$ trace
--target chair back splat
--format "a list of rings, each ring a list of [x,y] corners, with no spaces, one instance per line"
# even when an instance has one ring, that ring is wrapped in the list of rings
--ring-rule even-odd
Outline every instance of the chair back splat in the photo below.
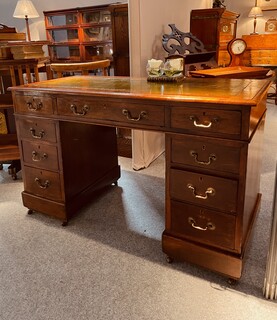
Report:
[[[201,69],[208,69],[212,68],[217,67],[216,58],[216,51],[207,51],[204,47],[204,45],[201,40],[200,40],[190,32],[183,32],[178,29],[174,24],[168,24],[171,29],[171,34],[164,34],[162,38],[162,45],[164,49],[168,54],[167,59],[171,59],[183,57],[184,61],[184,72],[186,76],[190,71]]]

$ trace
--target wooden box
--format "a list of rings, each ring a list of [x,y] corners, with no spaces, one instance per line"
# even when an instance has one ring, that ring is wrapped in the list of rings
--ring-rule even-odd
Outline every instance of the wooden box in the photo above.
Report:
[[[23,40],[24,41],[26,40],[26,36],[25,33],[18,33],[4,32],[0,32],[0,59],[12,59],[12,54],[10,48],[5,46],[4,45],[7,41],[19,41]],[[1,47],[1,46],[1,41],[3,44],[3,47]]]

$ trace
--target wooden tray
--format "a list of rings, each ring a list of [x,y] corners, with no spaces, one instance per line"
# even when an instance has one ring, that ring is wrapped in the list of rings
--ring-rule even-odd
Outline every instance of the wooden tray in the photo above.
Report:
[[[224,78],[233,78],[237,79],[250,78],[263,78],[270,77],[274,74],[273,73],[270,69],[266,68],[258,67],[234,66],[236,67],[228,67],[216,68],[194,71],[190,71],[190,75],[193,77],[212,78],[217,78],[215,77]]]

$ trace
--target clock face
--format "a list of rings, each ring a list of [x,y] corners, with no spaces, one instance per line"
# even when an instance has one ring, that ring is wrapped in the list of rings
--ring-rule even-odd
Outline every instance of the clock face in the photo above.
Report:
[[[234,39],[230,44],[230,50],[232,54],[236,55],[240,55],[244,53],[246,49],[247,46],[246,43],[243,39]]]

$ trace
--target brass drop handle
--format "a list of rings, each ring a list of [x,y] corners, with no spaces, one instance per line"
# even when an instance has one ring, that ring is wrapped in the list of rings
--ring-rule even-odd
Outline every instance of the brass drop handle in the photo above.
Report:
[[[147,112],[145,111],[141,111],[138,117],[136,118],[132,117],[132,116],[129,110],[125,109],[123,109],[122,112],[123,116],[124,114],[128,120],[132,121],[136,121],[136,122],[141,120],[142,119],[147,117]]]
[[[193,228],[201,231],[214,230],[216,229],[216,226],[211,222],[209,222],[207,223],[205,228],[201,227],[197,225],[196,226],[196,221],[191,217],[189,217],[188,220],[188,222]]]
[[[42,139],[45,133],[44,130],[42,130],[37,134],[36,135],[36,130],[34,128],[30,128],[30,131],[33,138],[38,139]]]
[[[85,116],[89,110],[89,106],[88,105],[84,105],[81,110],[82,111],[77,111],[77,106],[75,104],[71,104],[70,107],[70,108],[72,111],[74,115],[81,116]]]
[[[210,196],[214,196],[215,194],[215,189],[214,189],[210,187],[205,191],[205,196],[200,194],[197,194],[196,191],[195,187],[193,185],[189,184],[187,184],[188,189],[191,189],[195,198],[201,199],[205,200],[208,199],[209,194]]]
[[[42,156],[38,153],[36,151],[32,151],[32,159],[34,162],[38,162],[44,160],[48,158],[48,155],[45,153],[44,152]]]
[[[192,114],[189,118],[190,121],[193,121],[194,126],[197,127],[205,128],[209,128],[211,127],[213,123],[215,123],[219,122],[219,119],[215,117],[216,118],[214,118],[210,121],[206,123],[199,123],[199,121],[198,117],[197,117],[193,115]]]
[[[198,153],[193,150],[192,151],[191,149],[190,154],[194,159],[196,163],[203,165],[209,165],[213,162],[211,161],[216,161],[216,159],[217,159],[215,154],[210,154],[209,156],[209,160],[207,161],[202,161],[198,160]]]
[[[37,111],[41,109],[42,109],[43,105],[41,101],[37,102],[36,102],[34,98],[32,101],[28,101],[27,104],[28,110],[33,111]]]
[[[45,181],[46,182],[42,183],[41,179],[40,179],[36,177],[35,180],[35,181],[40,188],[42,189],[46,189],[50,186],[50,182],[49,180],[45,180]]]

